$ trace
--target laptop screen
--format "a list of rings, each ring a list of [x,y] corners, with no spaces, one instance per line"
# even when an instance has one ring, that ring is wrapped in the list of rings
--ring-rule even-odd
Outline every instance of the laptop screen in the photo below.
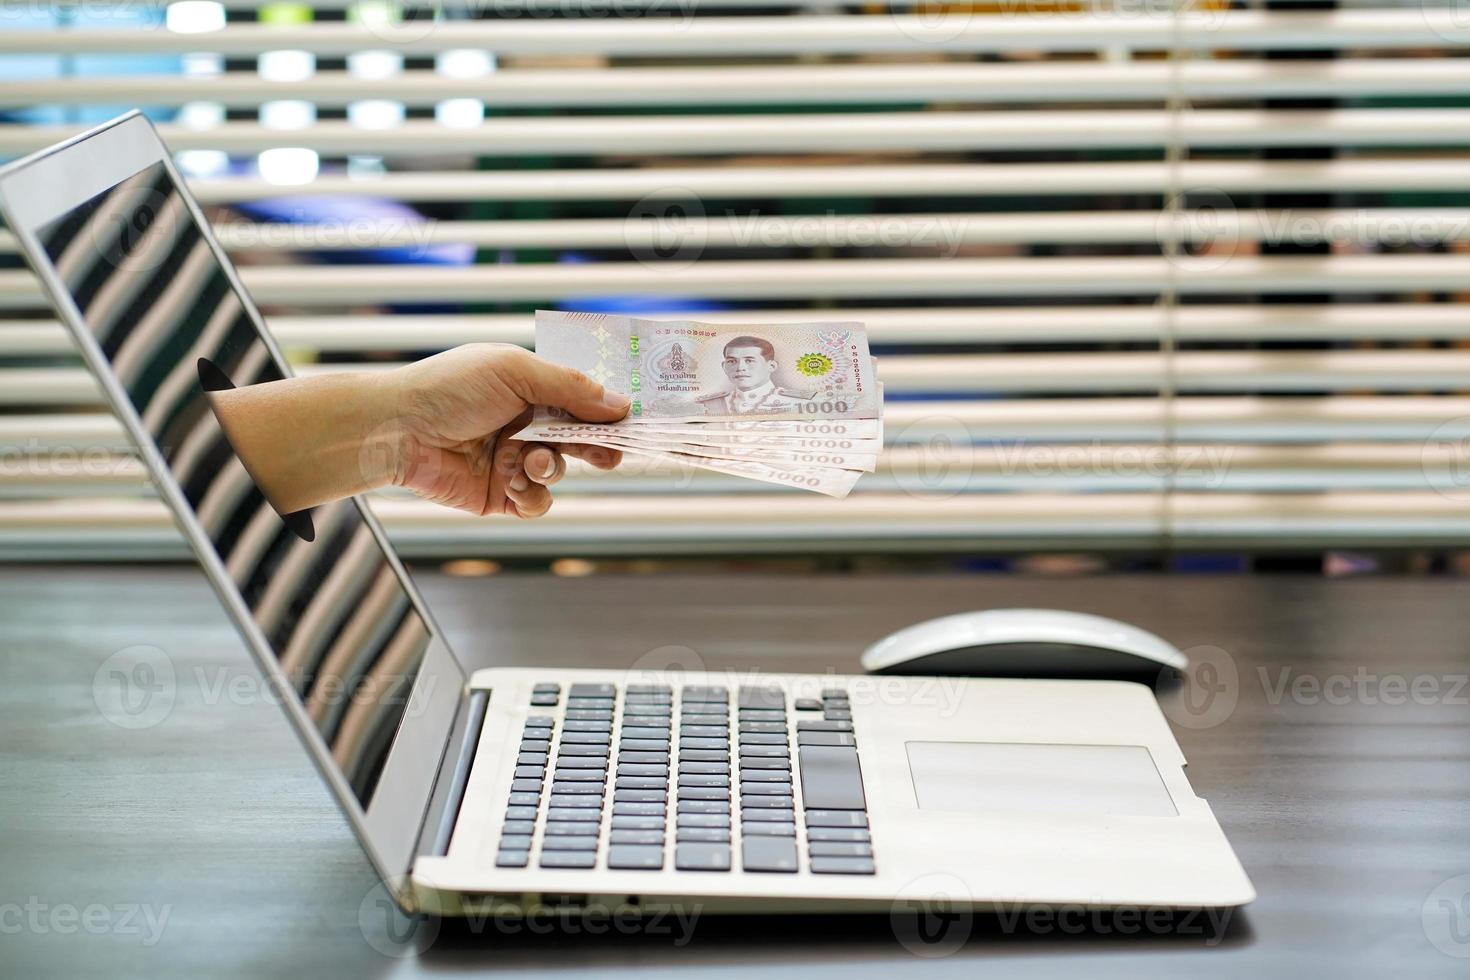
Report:
[[[314,509],[304,535],[287,526],[257,489],[218,424],[199,376],[201,359],[236,388],[281,379],[282,372],[163,164],[155,164],[41,228],[37,234],[70,294],[278,660],[285,675],[365,811],[372,798],[432,636],[354,501],[347,500]]]

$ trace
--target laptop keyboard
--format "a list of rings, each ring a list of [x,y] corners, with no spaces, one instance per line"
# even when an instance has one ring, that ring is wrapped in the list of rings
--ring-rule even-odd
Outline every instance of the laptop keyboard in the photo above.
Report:
[[[724,686],[682,686],[640,685],[593,683],[571,684],[564,694],[556,683],[537,683],[529,699],[533,709],[524,726],[497,856],[497,867],[527,868],[534,853],[540,868],[661,870],[670,859],[677,870],[696,872],[796,873],[873,875],[875,871],[864,792],[848,695],[841,689],[823,690],[819,699],[797,699],[788,713],[786,692],[774,687],[742,686],[736,690],[732,741],[730,691]],[[792,780],[800,779],[804,810],[798,823]],[[796,742],[794,758],[790,742],[793,719]]]

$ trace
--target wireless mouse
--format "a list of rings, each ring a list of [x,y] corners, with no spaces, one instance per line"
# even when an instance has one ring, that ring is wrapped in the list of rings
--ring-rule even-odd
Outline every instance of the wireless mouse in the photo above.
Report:
[[[1184,670],[1188,662],[1183,653],[1157,635],[1118,621],[1095,615],[1050,609],[1003,609],[957,614],[931,620],[899,630],[869,647],[860,658],[863,666],[869,673],[888,674],[1044,678],[1153,678],[1165,669]]]

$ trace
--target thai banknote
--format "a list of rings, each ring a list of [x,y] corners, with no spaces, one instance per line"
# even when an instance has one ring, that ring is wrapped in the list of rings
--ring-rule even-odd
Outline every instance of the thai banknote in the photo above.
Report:
[[[537,313],[537,354],[582,371],[609,389],[627,394],[633,403],[628,418],[615,423],[587,423],[553,409],[538,407],[531,423],[514,434],[521,440],[601,445],[651,460],[706,469],[840,497],[848,494],[862,472],[873,471],[883,447],[882,391],[862,324],[833,322],[745,326],[546,312]]]
[[[720,459],[691,456],[683,453],[645,448],[624,450],[634,454],[679,465],[691,466],[765,482],[808,490],[834,497],[846,497],[861,475],[860,471],[826,467],[786,467],[752,461]]]
[[[863,325],[851,322],[743,325],[647,320],[618,316],[540,311],[536,315],[536,348],[538,355],[582,371],[609,389],[628,395],[633,402],[629,417],[619,425],[638,425],[655,421],[877,419],[881,412],[881,399]],[[566,420],[566,413],[539,406],[534,419],[535,424]]]

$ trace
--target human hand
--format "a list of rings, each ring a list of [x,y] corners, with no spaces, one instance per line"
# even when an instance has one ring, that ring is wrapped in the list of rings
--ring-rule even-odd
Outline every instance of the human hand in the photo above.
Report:
[[[613,422],[627,415],[628,398],[608,391],[582,373],[540,358],[517,346],[500,344],[466,344],[390,372],[394,418],[389,424],[393,460],[390,481],[434,502],[482,516],[502,513],[530,519],[545,514],[552,503],[550,488],[566,473],[565,455],[580,458],[601,469],[613,469],[621,460],[621,452],[590,445],[524,442],[509,437],[530,419],[532,405],[559,407],[588,422]]]

